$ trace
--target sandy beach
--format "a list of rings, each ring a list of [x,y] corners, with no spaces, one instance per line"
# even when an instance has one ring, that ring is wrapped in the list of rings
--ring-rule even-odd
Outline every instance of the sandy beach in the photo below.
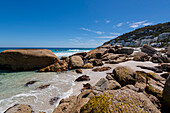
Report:
[[[125,61],[127,62],[123,62],[118,64],[105,64],[102,66],[97,66],[93,68],[107,66],[113,68],[107,71],[99,72],[95,72],[91,70],[93,69],[81,69],[83,70],[83,74],[76,74],[75,72],[75,74],[77,77],[81,75],[87,75],[89,76],[91,80],[89,81],[79,82],[75,82],[75,85],[73,87],[73,93],[71,95],[73,96],[74,95],[76,96],[80,94],[81,92],[82,87],[83,89],[83,84],[88,83],[90,83],[93,87],[101,78],[105,78],[107,74],[107,73],[111,73],[113,70],[115,68],[119,66],[125,66],[129,67],[135,71],[141,71],[150,72],[154,72],[146,69],[142,69],[139,67],[136,66],[147,66],[149,67],[158,66],[158,64],[153,63],[149,61],[145,62],[133,61]],[[161,74],[163,73],[158,73]]]

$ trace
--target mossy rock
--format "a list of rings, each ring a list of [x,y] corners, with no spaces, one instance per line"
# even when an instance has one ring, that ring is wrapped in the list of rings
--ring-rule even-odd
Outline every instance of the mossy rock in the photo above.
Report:
[[[127,112],[131,113],[133,112],[138,113],[149,112],[158,113],[160,112],[153,104],[144,94],[140,93],[140,94],[131,90],[127,89],[125,90],[117,90],[107,91],[105,92],[101,95],[92,97],[88,102],[88,103],[83,106],[80,111],[80,113],[113,113],[117,112],[122,113]]]
[[[146,92],[155,96],[160,99],[162,98],[162,95],[163,93],[156,85],[150,84],[148,85],[147,85],[145,90]]]

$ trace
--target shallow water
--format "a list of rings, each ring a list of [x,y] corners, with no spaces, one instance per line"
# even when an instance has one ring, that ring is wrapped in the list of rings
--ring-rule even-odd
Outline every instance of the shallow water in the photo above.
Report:
[[[72,93],[72,88],[74,84],[75,76],[71,73],[73,72],[57,73],[51,72],[46,73],[28,72],[13,72],[11,73],[1,73],[0,76],[0,110],[2,113],[8,108],[14,105],[15,104],[26,104],[31,105],[31,106],[36,112],[41,111],[48,112],[46,113],[51,113],[57,105],[60,99],[67,97]],[[59,99],[54,105],[50,105],[49,100],[54,97],[59,97]],[[29,86],[30,87],[23,86],[29,81],[33,81],[31,80],[35,80],[38,81],[34,84]],[[41,90],[36,88],[44,84],[50,84],[51,85],[47,88]]]
[[[77,76],[72,73],[74,72],[54,73],[56,72],[39,73],[34,71],[20,72],[6,72],[0,71],[0,113],[2,113],[7,109],[12,106],[16,104],[24,104],[31,105],[31,106],[35,112],[37,112],[42,111],[48,113],[52,113],[52,112],[62,98],[65,98],[72,94],[73,90],[72,88],[74,85],[75,76]],[[61,57],[62,56],[69,56],[75,53],[80,52],[86,52],[92,50],[92,48],[38,48],[41,49],[48,49],[55,53],[60,59]],[[51,84],[48,88],[40,90],[36,88],[44,84]],[[53,104],[55,105],[50,105],[50,99],[55,97],[59,97],[58,101]],[[38,81],[34,84],[29,86],[30,87],[23,86],[30,81]],[[11,49],[25,49],[23,48],[0,48],[0,52],[4,50]],[[59,51],[54,51],[57,49]]]

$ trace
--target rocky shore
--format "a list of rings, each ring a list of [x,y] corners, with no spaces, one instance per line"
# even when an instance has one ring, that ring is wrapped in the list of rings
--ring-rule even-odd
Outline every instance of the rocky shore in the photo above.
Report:
[[[63,57],[59,60],[57,56],[53,55],[51,51],[45,50],[19,50],[11,51],[13,50],[4,51],[0,53],[0,59],[3,59],[0,63],[1,68],[6,69],[10,69],[14,71],[35,70],[35,69],[39,72],[60,72],[68,70],[74,70],[80,75],[75,81],[75,85],[73,89],[73,94],[68,98],[61,100],[57,108],[54,109],[53,113],[91,113],[114,112],[149,112],[156,113],[163,112],[168,112],[168,107],[170,107],[170,84],[169,86],[170,78],[169,76],[170,72],[170,48],[159,51],[151,46],[145,45],[136,51],[134,48],[108,45],[103,45],[89,52],[85,52],[77,53],[71,56],[67,57]],[[5,113],[31,113],[35,110],[28,105],[18,104],[7,109]],[[48,88],[48,84],[47,84],[39,88]],[[51,101],[55,103],[55,99]]]

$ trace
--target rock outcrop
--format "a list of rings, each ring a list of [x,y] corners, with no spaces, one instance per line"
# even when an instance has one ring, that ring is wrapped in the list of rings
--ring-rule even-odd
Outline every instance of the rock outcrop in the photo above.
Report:
[[[86,63],[83,67],[83,68],[88,69],[89,68],[93,68],[93,65],[90,63]]]
[[[4,113],[33,113],[33,112],[32,108],[28,105],[22,104],[17,104],[13,106],[6,110]]]
[[[55,63],[55,62],[59,62],[59,60],[58,58],[52,51],[43,49],[19,49],[17,50],[6,50],[0,53],[0,66],[1,68],[10,69],[15,71],[19,71],[30,70],[40,69]]]
[[[147,54],[143,52],[136,52],[135,54],[134,52],[134,56],[133,60],[136,61],[149,61],[149,58]]]
[[[82,68],[84,64],[84,63],[81,57],[76,55],[77,56],[71,56],[70,59],[70,65],[69,65],[71,69]]]
[[[160,113],[160,112],[153,104],[144,94],[140,93],[138,93],[129,89],[125,89],[123,90],[111,90],[107,91],[107,90],[101,95],[92,97],[88,102],[88,103],[83,106],[80,110],[81,113],[95,113],[114,112],[145,112]]]
[[[170,76],[169,76],[166,81],[165,86],[163,92],[163,98],[164,102],[166,105],[166,106],[170,107]]]
[[[113,71],[114,76],[112,77],[116,78],[114,79],[120,83],[118,84],[122,84],[120,85],[124,86],[128,84],[133,84],[133,86],[136,82],[136,72],[134,72],[131,68],[125,67],[116,67]]]
[[[82,74],[84,72],[80,69],[76,69],[76,71],[75,69],[76,73]]]
[[[67,62],[63,61],[60,61],[56,63],[51,65],[39,70],[39,72],[58,72],[67,71],[68,70],[68,66]]]
[[[130,47],[124,47],[120,49],[117,49],[116,53],[123,54],[128,54],[129,55],[133,53],[134,49]]]
[[[106,66],[108,67],[102,67],[93,69],[92,71],[96,72],[100,72],[110,70],[112,68],[110,67]]]
[[[148,45],[144,45],[141,49],[141,51],[150,55],[152,55],[156,53],[157,51],[152,47]]]
[[[170,45],[169,45],[167,54],[168,56],[169,58],[170,56]]]
[[[89,76],[85,75],[83,75],[79,77],[75,80],[76,82],[83,81],[89,81],[90,80]]]

